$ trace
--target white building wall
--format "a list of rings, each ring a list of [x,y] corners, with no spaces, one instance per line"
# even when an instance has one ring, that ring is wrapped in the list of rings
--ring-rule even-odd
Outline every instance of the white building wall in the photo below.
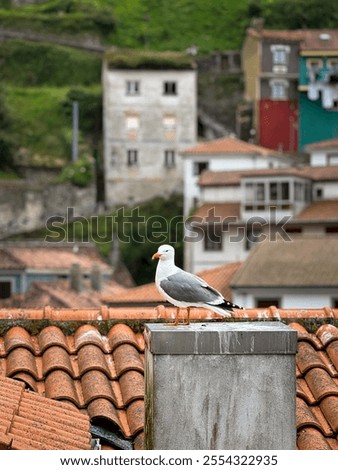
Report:
[[[326,166],[327,164],[327,156],[325,150],[317,150],[319,151],[315,151],[310,154],[310,166]]]
[[[233,302],[245,308],[256,308],[258,298],[263,299],[269,299],[270,297],[273,303],[273,299],[280,299],[279,308],[288,309],[320,309],[324,307],[331,307],[333,304],[333,300],[338,298],[337,288],[316,288],[315,286],[310,288],[255,288],[237,288],[232,289],[233,298]]]
[[[194,175],[194,163],[203,162],[208,162],[208,170],[213,171],[230,171],[259,169],[272,168],[282,168],[290,166],[290,159],[286,157],[263,156],[248,154],[235,154],[204,155],[183,155],[184,165],[184,214],[188,215],[195,203],[201,199],[201,190],[198,185],[199,175]],[[223,202],[219,196],[214,202],[218,201]]]
[[[185,269],[191,272],[197,273],[203,270],[213,268],[225,263],[229,263],[243,261],[247,256],[248,252],[246,249],[244,230],[232,227],[228,233],[225,227],[223,234],[222,247],[222,251],[211,251],[205,249],[204,240],[201,236],[201,232],[191,235],[186,232],[186,237],[192,237],[185,239],[184,247],[185,251],[184,253]],[[195,240],[191,239],[196,236]]]
[[[322,199],[320,200],[327,199],[338,199],[338,182],[336,181],[320,181],[313,184],[313,199],[315,200]],[[322,190],[322,195],[319,199],[317,196],[317,192],[318,188]]]
[[[241,189],[239,185],[237,186],[233,186],[205,187],[201,188],[201,203],[214,202],[239,202],[241,199]]]

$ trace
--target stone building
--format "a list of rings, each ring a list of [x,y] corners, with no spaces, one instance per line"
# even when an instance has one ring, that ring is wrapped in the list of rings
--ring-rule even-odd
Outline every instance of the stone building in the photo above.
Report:
[[[180,151],[196,142],[197,104],[196,79],[197,74],[194,60],[191,56],[179,53],[140,51],[109,49],[105,54],[103,66],[104,148],[104,163],[106,203],[109,207],[126,204],[134,204],[161,195],[167,196],[174,192],[183,192],[183,167],[179,155]]]

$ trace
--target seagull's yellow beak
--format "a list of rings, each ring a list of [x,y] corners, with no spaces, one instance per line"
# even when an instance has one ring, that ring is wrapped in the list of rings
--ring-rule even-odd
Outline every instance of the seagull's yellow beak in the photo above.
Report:
[[[156,252],[158,253],[153,254],[152,259],[154,260],[155,259],[159,259],[161,255],[159,254],[161,253]]]

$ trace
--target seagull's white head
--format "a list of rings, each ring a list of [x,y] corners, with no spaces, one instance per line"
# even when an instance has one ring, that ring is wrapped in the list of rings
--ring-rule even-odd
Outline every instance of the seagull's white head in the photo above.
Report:
[[[158,250],[152,257],[152,259],[169,260],[174,260],[175,252],[174,248],[172,246],[168,245],[161,245],[158,249]]]

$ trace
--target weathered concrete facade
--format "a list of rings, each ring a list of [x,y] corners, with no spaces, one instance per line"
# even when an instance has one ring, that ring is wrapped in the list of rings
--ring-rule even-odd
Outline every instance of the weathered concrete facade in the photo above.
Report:
[[[187,326],[172,327],[162,324],[148,324],[145,331],[146,345],[145,390],[146,410],[145,437],[146,449],[294,449],[296,444],[295,399],[295,358],[298,333],[280,322],[236,323],[199,323]]]
[[[27,182],[26,180],[17,180],[13,181],[0,181],[0,239],[7,237],[13,234],[31,231],[40,228],[45,227],[49,218],[56,216],[61,217],[57,220],[60,224],[62,217],[66,223],[69,214],[74,216],[85,215],[89,216],[94,213],[96,202],[96,190],[94,185],[87,188],[79,188],[67,183],[53,184],[51,183],[43,185],[40,181]]]
[[[124,204],[134,204],[151,198],[158,195],[168,195],[174,192],[183,192],[183,167],[179,154],[182,149],[196,142],[197,113],[196,70],[188,67],[181,69],[170,69],[167,65],[164,69],[144,68],[140,64],[136,69],[112,67],[106,60],[103,65],[104,115],[104,154],[106,203],[109,207]]]

